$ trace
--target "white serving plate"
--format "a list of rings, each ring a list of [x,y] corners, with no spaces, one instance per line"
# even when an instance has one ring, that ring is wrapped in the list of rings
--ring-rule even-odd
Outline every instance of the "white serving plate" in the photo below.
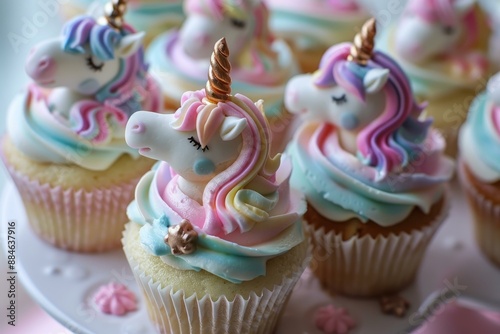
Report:
[[[66,252],[55,248],[38,239],[29,228],[21,200],[13,184],[9,182],[3,191],[1,201],[2,240],[6,241],[7,221],[14,219],[16,223],[16,239],[17,275],[33,299],[59,322],[75,333],[96,334],[104,333],[149,334],[155,333],[149,322],[143,302],[125,258],[121,250],[103,254],[87,255]],[[450,215],[435,237],[429,248],[415,283],[400,294],[412,303],[406,317],[398,318],[382,314],[377,300],[363,300],[329,296],[322,291],[317,280],[307,271],[302,276],[276,329],[276,334],[305,333],[321,333],[314,327],[313,316],[317,308],[329,304],[346,307],[357,323],[357,327],[349,333],[355,334],[402,333],[419,323],[417,310],[431,301],[443,303],[455,300],[485,308],[500,310],[500,270],[489,263],[480,253],[473,240],[470,212],[458,184],[454,182],[451,187],[452,199]],[[118,317],[102,314],[94,308],[91,297],[99,286],[115,280],[127,285],[137,295],[139,302],[138,310],[123,317]],[[455,289],[448,290],[444,299],[446,288],[455,285]]]

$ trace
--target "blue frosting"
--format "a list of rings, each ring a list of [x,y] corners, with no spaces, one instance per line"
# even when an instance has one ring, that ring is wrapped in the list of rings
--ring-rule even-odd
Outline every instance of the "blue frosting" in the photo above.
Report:
[[[314,137],[320,130],[321,126],[317,124],[305,124],[298,132],[292,143],[288,146],[287,151],[292,158],[293,168],[291,179],[291,185],[304,193],[309,204],[313,206],[320,214],[334,221],[343,221],[353,218],[357,218],[364,222],[371,220],[383,226],[390,226],[398,223],[406,218],[416,206],[420,208],[427,213],[433,204],[440,199],[444,191],[444,183],[450,179],[453,172],[453,163],[449,159],[442,157],[433,162],[434,166],[429,173],[413,171],[389,174],[385,179],[376,179],[377,172],[373,167],[365,166],[358,158],[343,150],[338,146],[338,142],[331,142],[337,139],[335,132],[325,140],[339,149],[330,151],[322,147],[317,147]],[[426,153],[430,156],[437,155],[431,150]],[[425,159],[419,163],[425,163]]]
[[[190,89],[195,90],[205,85],[207,79],[206,74],[206,70],[208,70],[208,62],[205,63],[207,68],[200,72],[200,76],[195,76],[185,72],[172,59],[165,55],[170,53],[178,41],[178,30],[172,30],[159,36],[152,41],[146,52],[146,60],[151,64],[152,72],[165,73],[182,81],[182,87],[190,87]],[[233,72],[231,87],[234,92],[238,92],[251,98],[257,96],[265,101],[264,105],[266,116],[271,117],[276,117],[281,115],[283,111],[283,97],[286,81],[272,86],[253,84],[242,80],[235,77]],[[285,65],[290,67],[289,78],[297,73],[296,65],[293,61],[289,49],[281,48],[279,55]],[[165,92],[172,100],[179,100],[183,92],[179,91],[177,96]],[[170,82],[166,84],[174,84]]]
[[[142,245],[150,254],[161,257],[162,261],[175,268],[183,270],[205,270],[224,279],[234,283],[240,283],[266,274],[266,264],[268,260],[289,250],[303,241],[302,218],[293,223],[275,239],[253,246],[244,246],[205,234],[196,227],[194,228],[198,232],[197,249],[191,254],[176,255],[172,254],[169,246],[164,242],[164,238],[167,234],[169,226],[178,224],[180,219],[161,198],[157,185],[168,183],[170,177],[167,164],[159,162],[140,181],[136,190],[136,199],[128,206],[127,213],[130,220],[141,225],[140,234],[140,240]]]

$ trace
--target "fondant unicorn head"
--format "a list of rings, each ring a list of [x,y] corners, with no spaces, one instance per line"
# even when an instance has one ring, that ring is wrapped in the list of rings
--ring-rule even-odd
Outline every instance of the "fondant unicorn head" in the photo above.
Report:
[[[415,143],[425,138],[429,123],[417,121],[421,109],[414,100],[408,80],[400,67],[391,59],[383,53],[373,51],[376,31],[375,20],[373,19],[365,23],[360,34],[356,35],[355,44],[345,43],[333,46],[326,52],[321,61],[319,70],[315,74],[301,75],[294,78],[288,84],[285,95],[285,103],[289,111],[295,113],[308,111],[310,119],[329,122],[337,126],[343,148],[359,156],[365,164],[376,167],[379,172],[379,177],[383,177],[389,173],[405,166],[411,158],[410,153],[419,147]]]
[[[141,154],[154,159],[166,161],[177,176],[172,181],[187,198],[176,200],[174,196],[165,196],[164,200],[182,217],[209,234],[220,236],[226,239],[251,229],[255,223],[266,221],[279,199],[275,174],[279,164],[279,156],[273,159],[269,158],[270,130],[260,102],[256,105],[244,96],[238,94],[231,96],[227,42],[223,39],[216,44],[211,61],[209,79],[205,90],[185,93],[181,100],[181,106],[175,114],[157,114],[146,112],[137,112],[129,120],[126,131],[126,141],[131,147],[139,149]],[[252,241],[239,240],[243,243]]]
[[[234,65],[246,48],[257,49],[260,53],[271,53],[269,47],[271,40],[271,35],[268,26],[268,10],[262,0],[187,0],[184,5],[187,18],[180,31],[180,41],[186,54],[192,58],[199,59],[206,59],[210,57],[214,43],[223,36],[232,49],[230,60]]]
[[[415,63],[427,61],[437,56],[447,55],[464,51],[472,47],[478,37],[478,24],[475,11],[475,0],[410,0],[402,17],[397,27],[395,45],[398,53],[407,60]]]
[[[55,91],[51,102],[56,104],[55,108],[68,111],[71,104],[82,98],[91,98],[101,102],[111,99],[117,99],[123,102],[133,97],[133,87],[144,86],[147,67],[143,60],[142,47],[142,40],[145,33],[135,33],[132,28],[122,22],[121,17],[125,9],[123,1],[118,1],[114,8],[110,8],[111,13],[100,21],[88,16],[78,17],[70,21],[65,25],[62,36],[44,41],[33,48],[26,62],[26,70],[38,86],[49,88],[64,87],[64,91]],[[134,112],[133,108],[138,106],[137,103],[126,112]]]
[[[109,143],[113,138],[123,138],[127,118],[135,111],[146,108],[153,111],[159,111],[161,103],[161,96],[155,83],[147,73],[147,66],[144,61],[142,45],[143,33],[135,33],[133,29],[124,23],[122,17],[125,11],[125,0],[115,0],[105,8],[105,16],[98,20],[90,16],[79,16],[66,24],[61,37],[51,39],[34,46],[26,63],[26,70],[36,83],[30,89],[39,92],[35,95],[43,98],[51,114],[79,135],[95,144]],[[50,88],[49,93],[40,93],[40,87]]]

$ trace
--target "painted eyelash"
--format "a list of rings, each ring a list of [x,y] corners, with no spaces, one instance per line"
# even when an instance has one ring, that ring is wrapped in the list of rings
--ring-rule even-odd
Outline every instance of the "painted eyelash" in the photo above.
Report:
[[[450,35],[454,33],[455,31],[454,27],[450,26],[443,26],[443,29],[444,33]]]
[[[232,25],[233,25],[238,28],[242,29],[245,28],[246,24],[246,22],[245,21],[234,18],[231,18],[230,20]]]
[[[344,94],[340,97],[338,97],[332,96],[332,100],[337,104],[339,104],[337,105],[343,104],[347,102],[347,99],[345,94]]]
[[[94,62],[92,58],[92,56],[88,56],[87,58],[86,56],[86,63],[88,67],[92,70],[96,72],[99,71],[101,71],[104,65],[104,63],[100,64],[101,65],[96,65]]]
[[[200,143],[192,136],[188,138],[188,141],[193,144],[192,146],[197,148],[197,150],[199,150],[201,149],[203,153],[204,152],[207,150],[209,150],[209,148],[210,147],[206,146],[202,148]]]

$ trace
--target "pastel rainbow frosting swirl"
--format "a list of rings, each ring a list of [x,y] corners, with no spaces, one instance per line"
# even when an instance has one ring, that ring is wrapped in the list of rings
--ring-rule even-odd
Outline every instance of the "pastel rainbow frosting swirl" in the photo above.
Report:
[[[461,157],[475,177],[484,182],[489,183],[494,183],[500,181],[500,108],[497,102],[492,101],[491,92],[485,92],[476,97],[470,108],[467,119],[460,131],[459,138],[459,145]],[[491,83],[496,79],[498,85],[498,74],[490,80],[489,88],[491,88]]]
[[[101,25],[91,16],[82,16],[73,19],[65,25],[61,39],[48,40],[47,43],[60,43],[61,55],[74,58],[76,62],[85,60],[83,56],[89,52],[99,62],[118,61],[118,70],[111,80],[91,94],[85,95],[80,94],[76,101],[72,101],[67,110],[55,112],[50,101],[51,94],[60,88],[43,88],[34,83],[30,85],[26,92],[17,96],[9,107],[8,118],[9,133],[16,147],[35,160],[60,164],[71,163],[90,170],[104,170],[111,166],[124,153],[138,159],[139,154],[127,146],[124,140],[124,135],[127,119],[137,110],[144,109],[159,111],[161,107],[161,95],[156,83],[147,72],[148,66],[144,60],[142,47],[128,57],[117,59],[115,47],[127,35],[134,33],[134,29],[126,24],[120,33],[107,25]],[[70,76],[71,81],[77,80]]]

